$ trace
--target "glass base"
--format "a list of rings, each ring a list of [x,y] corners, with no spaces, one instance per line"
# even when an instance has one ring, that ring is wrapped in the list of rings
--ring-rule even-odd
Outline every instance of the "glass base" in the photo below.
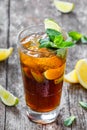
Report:
[[[36,112],[30,109],[27,111],[27,115],[30,120],[37,123],[44,124],[50,123],[55,121],[59,113],[59,106],[58,108],[52,111],[48,112],[44,112],[42,113]]]

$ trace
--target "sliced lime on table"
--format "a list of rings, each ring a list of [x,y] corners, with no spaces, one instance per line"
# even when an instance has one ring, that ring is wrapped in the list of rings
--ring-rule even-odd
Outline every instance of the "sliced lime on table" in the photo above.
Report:
[[[54,20],[50,19],[46,19],[44,20],[45,28],[46,29],[53,29],[58,31],[61,32],[61,28]]]
[[[19,99],[12,94],[0,85],[0,96],[1,100],[5,105],[10,106],[14,106],[18,104],[19,100]]]
[[[75,7],[74,4],[74,3],[62,1],[54,0],[54,4],[57,9],[58,10],[63,13],[68,13],[72,11],[73,11],[74,7]]]
[[[0,61],[6,60],[12,53],[13,52],[13,48],[11,47],[7,49],[0,48]]]

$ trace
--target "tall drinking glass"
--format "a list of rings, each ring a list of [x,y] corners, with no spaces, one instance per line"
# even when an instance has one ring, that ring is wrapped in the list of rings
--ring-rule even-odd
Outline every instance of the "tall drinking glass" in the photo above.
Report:
[[[39,25],[37,26],[33,26],[28,28],[24,30],[20,33],[18,38],[19,44],[18,48],[19,52],[21,67],[23,80],[25,97],[27,110],[28,110],[28,116],[31,120],[35,122],[44,124],[52,122],[57,118],[59,112],[59,108],[61,97],[63,82],[63,78],[65,66],[66,61],[67,49],[58,49],[57,51],[55,50],[44,48],[39,48],[39,40],[46,37],[45,31],[43,25]]]

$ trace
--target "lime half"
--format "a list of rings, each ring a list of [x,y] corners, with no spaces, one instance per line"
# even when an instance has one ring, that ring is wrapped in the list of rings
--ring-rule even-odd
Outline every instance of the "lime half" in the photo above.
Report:
[[[11,47],[7,49],[0,48],[0,61],[2,61],[6,59],[12,54],[13,50],[13,48]]]
[[[5,105],[10,106],[14,106],[18,104],[19,101],[20,100],[8,91],[5,89],[0,85],[0,96],[1,100]]]
[[[46,19],[44,20],[45,28],[46,29],[53,29],[58,31],[61,32],[61,28],[54,20],[50,19]]]
[[[54,0],[54,4],[57,9],[61,12],[63,13],[67,13],[71,12],[74,8],[74,3],[62,1]]]

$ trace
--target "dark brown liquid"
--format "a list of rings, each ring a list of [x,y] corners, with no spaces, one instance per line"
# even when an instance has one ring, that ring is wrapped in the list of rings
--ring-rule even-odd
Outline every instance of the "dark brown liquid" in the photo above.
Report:
[[[47,80],[45,79],[43,83],[40,83],[36,82],[34,78],[29,78],[23,71],[23,74],[24,87],[26,102],[29,107],[33,110],[40,112],[45,112],[55,109],[60,103],[61,94],[62,88],[62,84],[63,82],[58,83],[60,84],[55,85],[54,82],[55,81]]]
[[[44,54],[46,55],[40,54],[39,56],[34,52],[26,54],[25,52],[20,51],[20,49],[19,48],[20,59],[21,63],[22,73],[24,85],[25,97],[27,105],[33,110],[37,111],[38,112],[47,112],[53,110],[60,104],[61,94],[62,90],[63,80],[59,81],[61,82],[55,83],[56,78],[58,80],[59,78],[63,76],[64,72],[64,68],[63,66],[60,70],[60,67],[65,65],[65,60],[60,58],[55,54],[48,54],[52,52],[47,53],[47,49],[41,49],[45,52]],[[59,74],[57,71],[58,75],[59,76],[53,79],[49,79],[49,74],[47,79],[45,75],[44,76],[44,72],[48,71],[46,70],[52,70],[50,69],[54,70],[56,69],[61,71],[63,73]],[[55,77],[56,74],[51,73],[51,76]],[[27,41],[26,46],[31,43],[32,42],[28,43]],[[25,39],[24,40],[25,42]]]

